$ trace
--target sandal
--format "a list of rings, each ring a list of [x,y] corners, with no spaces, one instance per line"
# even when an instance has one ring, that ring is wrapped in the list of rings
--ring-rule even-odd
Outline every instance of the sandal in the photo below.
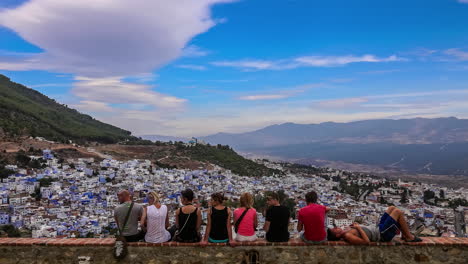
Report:
[[[422,242],[422,239],[416,236],[416,235],[412,235],[414,236],[414,239],[409,241],[410,240],[405,240],[405,242],[413,243],[414,242]]]

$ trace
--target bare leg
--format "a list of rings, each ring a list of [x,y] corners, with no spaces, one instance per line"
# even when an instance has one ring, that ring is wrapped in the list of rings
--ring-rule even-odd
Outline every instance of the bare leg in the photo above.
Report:
[[[389,206],[386,211],[387,214],[391,215],[391,213],[397,208],[394,206]]]
[[[402,211],[396,208],[394,209],[393,209],[390,215],[393,219],[394,219],[399,223],[403,238],[403,239],[408,240],[412,240],[415,238],[414,237],[411,233],[409,227]]]

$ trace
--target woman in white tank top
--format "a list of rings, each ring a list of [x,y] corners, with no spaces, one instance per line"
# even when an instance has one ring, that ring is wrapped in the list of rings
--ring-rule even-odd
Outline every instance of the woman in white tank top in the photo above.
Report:
[[[167,229],[169,226],[169,221],[167,209],[167,206],[160,204],[159,197],[156,192],[152,191],[148,196],[149,204],[145,209],[141,221],[141,226],[146,226],[147,231],[145,237],[145,242],[156,243],[168,242],[171,238],[171,236]]]

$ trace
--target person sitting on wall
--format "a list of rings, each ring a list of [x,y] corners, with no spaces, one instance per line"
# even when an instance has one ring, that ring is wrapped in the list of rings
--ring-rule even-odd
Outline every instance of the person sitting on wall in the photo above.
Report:
[[[166,242],[171,240],[171,233],[167,230],[169,227],[169,219],[168,210],[166,205],[161,204],[159,196],[156,192],[153,191],[148,194],[148,207],[144,208],[143,214],[140,225],[146,228],[145,242],[155,243],[159,243]]]
[[[264,229],[266,233],[266,240],[270,242],[287,242],[289,239],[289,235],[290,235],[288,230],[290,218],[290,213],[288,208],[284,206],[279,204],[279,197],[277,193],[272,193],[267,196],[267,202],[270,207],[269,207],[267,211],[265,220]]]
[[[200,231],[202,220],[201,212],[198,207],[193,205],[194,193],[191,189],[187,189],[181,192],[181,201],[183,206],[176,211],[176,230],[173,240],[178,242],[193,243],[199,242],[201,240]]]
[[[142,205],[133,202],[130,192],[127,190],[122,190],[117,194],[119,203],[121,203],[114,210],[114,217],[119,230],[122,230],[121,235],[124,236],[127,242],[135,242],[139,241],[143,239],[143,233],[138,230],[138,223],[142,216],[144,210]],[[125,223],[124,223],[126,219],[128,221]],[[128,218],[126,217],[128,213]]]
[[[307,243],[318,243],[327,241],[327,234],[325,224],[325,219],[326,213],[330,210],[327,207],[319,204],[317,204],[318,196],[315,191],[311,191],[305,195],[307,205],[299,210],[298,214],[298,218],[297,231],[302,232],[300,236],[303,241]]]
[[[256,228],[258,224],[257,213],[253,205],[253,196],[249,193],[243,193],[240,198],[240,207],[234,210],[234,223],[236,235],[235,240],[239,242],[249,242],[257,240],[256,232]]]
[[[232,246],[236,245],[232,238],[231,215],[231,209],[223,205],[225,198],[222,193],[215,193],[211,195],[211,206],[208,213],[207,220],[207,225],[205,235],[203,240],[202,245],[206,245],[208,242],[213,243],[228,243]]]
[[[378,225],[374,226],[362,226],[357,223],[352,224],[350,229],[346,230],[337,227],[328,230],[328,238],[330,241],[334,241],[342,239],[351,244],[366,244],[370,242],[391,242],[400,230],[401,231],[402,237],[406,242],[421,242],[422,240],[418,237],[412,234],[411,233],[403,212],[394,206],[390,206],[382,216]]]

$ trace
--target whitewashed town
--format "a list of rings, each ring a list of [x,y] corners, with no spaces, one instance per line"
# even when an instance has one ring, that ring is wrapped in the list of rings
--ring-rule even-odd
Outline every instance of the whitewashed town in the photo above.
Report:
[[[222,192],[228,200],[226,205],[233,208],[239,206],[237,202],[241,193],[248,192],[255,196],[256,202],[267,191],[283,191],[285,197],[292,201],[291,209],[295,212],[306,205],[304,195],[312,189],[318,193],[319,203],[330,208],[326,221],[327,226],[347,227],[354,222],[365,224],[375,223],[390,203],[403,210],[414,233],[423,236],[443,236],[448,237],[465,236],[465,221],[468,208],[457,205],[453,206],[453,201],[467,201],[468,193],[464,188],[454,189],[428,184],[388,180],[334,169],[315,169],[309,166],[315,173],[292,173],[284,167],[289,164],[272,162],[265,160],[256,160],[269,167],[285,171],[285,176],[248,177],[234,174],[217,166],[212,170],[192,170],[157,168],[148,160],[137,160],[119,161],[109,157],[99,162],[92,158],[82,158],[59,160],[51,150],[42,150],[43,156],[29,156],[34,160],[40,160],[46,164],[39,169],[22,168],[12,165],[5,166],[14,173],[0,181],[0,225],[12,225],[22,233],[32,237],[112,237],[117,227],[114,218],[114,208],[119,204],[116,193],[125,189],[129,190],[134,201],[143,205],[148,203],[147,193],[154,191],[161,196],[161,203],[167,205],[171,214],[169,218],[171,223],[175,222],[173,213],[180,205],[181,190],[189,188],[195,192],[195,202],[202,211],[203,222],[206,222],[208,203],[213,192]],[[297,220],[293,212],[289,230],[292,238],[298,235],[295,227]],[[259,226],[263,226],[265,219],[262,210],[257,210]],[[346,188],[355,186],[358,194],[352,195]],[[263,238],[264,232],[259,229],[257,235]]]

